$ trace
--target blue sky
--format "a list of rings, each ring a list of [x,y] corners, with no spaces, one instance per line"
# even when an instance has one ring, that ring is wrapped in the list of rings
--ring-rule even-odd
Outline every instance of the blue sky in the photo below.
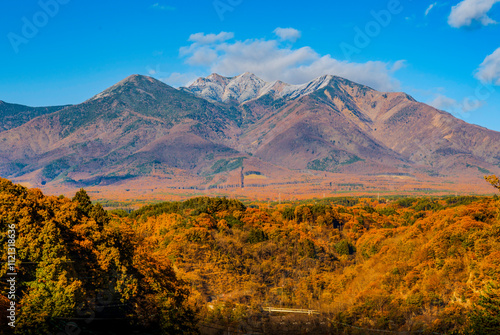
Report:
[[[1,3],[0,40],[0,100],[35,106],[80,103],[129,75],[137,73],[152,76],[174,86],[184,85],[199,76],[206,76],[213,72],[230,76],[250,71],[267,80],[281,80],[296,84],[307,81],[322,74],[339,75],[381,90],[407,92],[418,100],[448,111],[466,121],[500,131],[500,23],[500,0],[430,1],[423,0],[345,1],[326,1],[310,0],[306,2],[246,0],[210,0],[94,1],[59,0],[23,1],[6,0]]]

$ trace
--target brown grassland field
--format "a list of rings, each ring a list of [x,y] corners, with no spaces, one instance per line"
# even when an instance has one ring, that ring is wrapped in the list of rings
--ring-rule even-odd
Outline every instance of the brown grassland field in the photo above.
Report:
[[[481,173],[474,169],[459,177],[453,175],[447,176],[430,176],[420,173],[409,175],[382,174],[370,175],[325,172],[308,170],[301,173],[290,173],[286,170],[274,171],[264,170],[262,174],[249,174],[244,176],[244,185],[242,189],[240,169],[235,169],[209,180],[192,175],[180,170],[172,171],[173,175],[157,173],[108,185],[99,184],[94,186],[86,186],[85,190],[91,195],[92,200],[101,202],[105,208],[112,209],[120,208],[129,209],[137,209],[147,204],[165,201],[180,201],[199,196],[235,198],[246,203],[253,201],[270,202],[293,201],[343,196],[367,197],[402,196],[410,197],[456,195],[494,195],[494,190],[489,184],[485,183]],[[63,194],[71,197],[75,192],[75,187],[67,184],[55,182],[44,186],[44,192],[51,194]],[[30,183],[19,183],[24,186],[33,187]],[[247,173],[251,173],[252,167],[247,167]]]
[[[332,183],[324,178],[303,188],[284,185],[277,187],[215,188],[207,190],[155,189],[141,193],[130,184],[127,190],[101,192],[95,187],[79,191],[73,196],[49,196],[34,188],[28,188],[0,178],[1,276],[7,275],[7,229],[15,224],[17,252],[16,334],[56,334],[68,332],[86,334],[378,334],[500,334],[500,201],[498,196],[471,195],[472,189],[455,190],[459,195],[445,195],[449,190],[403,182],[407,189],[395,192],[400,185],[390,177],[381,192],[368,188],[369,182],[346,178]],[[1,334],[7,334],[8,287],[4,283],[0,288]],[[499,180],[493,176],[475,189],[477,193],[491,193],[500,186]],[[305,314],[267,311],[266,307],[307,310]]]

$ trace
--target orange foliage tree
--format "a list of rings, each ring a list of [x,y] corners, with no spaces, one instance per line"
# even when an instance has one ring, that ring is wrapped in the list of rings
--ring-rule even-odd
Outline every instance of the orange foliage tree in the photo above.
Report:
[[[187,293],[184,283],[177,278],[171,267],[170,261],[155,259],[143,252],[143,240],[141,236],[137,236],[127,223],[115,220],[98,204],[92,204],[84,189],[79,191],[73,201],[63,197],[44,196],[39,189],[28,189],[0,178],[0,255],[2,262],[7,260],[6,232],[9,225],[16,225],[17,304],[18,308],[15,332],[19,334],[34,334],[58,332],[75,319],[84,321],[77,325],[81,331],[102,334],[117,330],[128,331],[134,327],[149,329],[153,332],[188,333],[194,332],[193,314],[185,304]],[[4,303],[6,292],[2,285],[0,302]],[[4,276],[8,269],[3,263],[0,274]]]
[[[494,175],[489,175],[491,176],[486,176],[484,177],[486,181],[487,181],[494,187],[500,190],[500,181],[498,177]]]

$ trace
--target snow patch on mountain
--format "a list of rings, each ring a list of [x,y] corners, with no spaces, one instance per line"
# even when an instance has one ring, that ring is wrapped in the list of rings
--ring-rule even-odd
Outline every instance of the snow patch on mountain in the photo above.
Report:
[[[200,78],[184,89],[191,92],[200,97],[214,101],[225,102],[233,100],[241,103],[259,98],[265,95],[269,95],[275,99],[283,98],[286,99],[295,99],[310,94],[327,86],[335,77],[331,75],[325,75],[315,79],[310,82],[299,85],[293,85],[285,83],[281,81],[267,82],[250,73],[247,72],[243,74],[235,77],[224,77],[217,74],[212,74],[205,78]]]

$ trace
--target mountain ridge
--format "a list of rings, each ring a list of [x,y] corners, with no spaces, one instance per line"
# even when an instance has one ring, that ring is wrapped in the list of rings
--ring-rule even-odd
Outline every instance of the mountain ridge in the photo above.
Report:
[[[458,176],[469,175],[479,177],[478,171],[496,171],[500,165],[500,133],[466,123],[445,112],[419,102],[404,92],[380,92],[340,77],[325,75],[301,85],[291,85],[278,81],[268,83],[249,72],[235,77],[225,77],[215,74],[199,79],[187,88],[176,89],[152,77],[132,75],[78,105],[58,107],[25,122],[18,120],[19,126],[0,131],[0,173],[2,177],[24,178],[32,184],[89,182],[97,180],[125,180],[154,175],[173,176],[179,175],[192,176],[191,182],[197,185],[239,183],[238,169],[247,168],[259,173],[268,184],[283,178],[301,180],[303,171],[326,176],[330,173],[351,173],[355,175],[397,175]],[[5,114],[0,103],[0,116]]]
[[[331,75],[324,75],[314,79],[304,84],[294,85],[286,83],[280,80],[269,82],[263,80],[251,73],[247,72],[240,75],[232,77],[225,77],[218,74],[214,73],[205,78],[201,77],[188,86],[180,88],[203,98],[220,102],[226,102],[231,100],[235,100],[239,103],[243,103],[252,100],[257,99],[265,95],[270,94],[275,98],[294,99],[310,94],[329,85],[331,81],[341,81],[355,83],[343,78]],[[361,84],[355,84],[371,90],[373,89]]]
[[[0,100],[0,132],[15,128],[39,116],[52,113],[72,105],[49,106],[39,107],[35,107],[27,106],[19,104],[8,103],[4,101]]]

